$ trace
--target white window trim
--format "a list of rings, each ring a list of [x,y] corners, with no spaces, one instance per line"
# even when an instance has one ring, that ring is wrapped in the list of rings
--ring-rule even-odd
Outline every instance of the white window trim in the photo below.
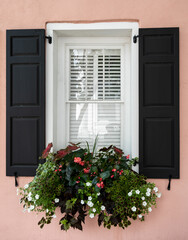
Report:
[[[139,146],[138,142],[139,136],[139,120],[138,122],[139,114],[139,110],[138,103],[139,99],[138,90],[138,44],[134,44],[132,40],[134,35],[138,35],[138,22],[105,22],[103,23],[89,23],[85,24],[65,23],[51,23],[47,24],[46,34],[52,36],[52,44],[46,43],[46,144],[50,142],[55,142],[54,135],[55,126],[53,116],[56,115],[54,105],[56,104],[56,100],[55,96],[56,92],[56,82],[55,80],[57,76],[57,60],[56,51],[58,39],[58,34],[61,32],[66,31],[101,30],[111,30],[109,31],[118,30],[126,30],[130,31],[131,41],[131,64],[130,73],[131,79],[130,84],[131,104],[130,102],[131,126],[131,140],[130,145],[131,153],[132,157],[138,157],[139,151]]]

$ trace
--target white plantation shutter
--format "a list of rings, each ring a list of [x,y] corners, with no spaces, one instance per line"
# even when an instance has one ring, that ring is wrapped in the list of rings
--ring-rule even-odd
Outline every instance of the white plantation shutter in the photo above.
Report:
[[[121,49],[70,49],[70,60],[69,79],[70,83],[69,94],[69,101],[67,102],[69,110],[69,141],[76,143],[82,141],[84,146],[86,140],[92,146],[97,135],[98,135],[98,148],[111,145],[112,144],[118,147],[121,147],[121,102]]]

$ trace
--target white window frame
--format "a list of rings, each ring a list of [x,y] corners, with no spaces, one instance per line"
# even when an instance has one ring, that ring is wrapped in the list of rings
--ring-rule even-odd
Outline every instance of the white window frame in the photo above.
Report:
[[[68,34],[66,33],[72,32],[78,33],[78,31],[93,31],[109,30],[113,34],[113,30],[117,30],[122,33],[125,31],[128,32],[131,40],[130,45],[130,103],[130,153],[132,157],[138,157],[139,152],[138,135],[139,119],[138,102],[139,97],[138,92],[138,44],[134,44],[132,40],[134,35],[138,35],[138,22],[104,22],[102,23],[89,23],[85,24],[65,23],[48,23],[47,25],[46,34],[52,36],[52,44],[46,43],[46,144],[50,142],[56,142],[55,136],[56,126],[53,116],[55,116],[57,111],[56,107],[56,83],[58,75],[57,67],[58,65],[57,49],[58,45],[58,37],[63,33]]]

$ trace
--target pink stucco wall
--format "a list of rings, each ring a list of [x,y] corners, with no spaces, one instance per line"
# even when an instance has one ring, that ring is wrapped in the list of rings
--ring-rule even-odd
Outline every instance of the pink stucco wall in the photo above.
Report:
[[[75,239],[80,240],[111,239],[120,240],[124,239],[131,240],[184,240],[188,239],[188,225],[187,221],[188,217],[188,162],[187,158],[188,154],[188,110],[188,73],[187,69],[188,63],[188,0],[156,0],[158,1],[147,0],[61,0],[0,0],[0,134],[0,236],[0,240],[34,240],[56,240],[63,239],[70,240]],[[106,20],[139,20],[139,27],[180,27],[180,164],[180,180],[172,180],[172,186],[171,191],[167,191],[168,180],[153,180],[159,187],[163,194],[162,199],[159,200],[157,208],[147,217],[145,222],[134,222],[128,229],[124,230],[116,228],[109,230],[97,227],[97,222],[87,219],[85,227],[83,232],[72,230],[67,233],[60,231],[58,224],[58,218],[54,220],[52,224],[46,227],[42,230],[36,225],[40,218],[31,213],[23,213],[22,208],[16,195],[16,190],[13,177],[6,177],[5,165],[6,157],[5,151],[6,147],[5,136],[6,138],[5,126],[6,116],[5,112],[6,100],[6,29],[26,28],[45,28],[46,22],[65,21],[103,21]],[[30,178],[19,178],[20,187],[32,179]]]

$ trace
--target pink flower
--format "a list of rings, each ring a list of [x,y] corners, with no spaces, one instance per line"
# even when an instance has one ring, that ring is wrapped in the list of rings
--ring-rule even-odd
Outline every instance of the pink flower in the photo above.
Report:
[[[74,160],[75,163],[80,163],[82,159],[79,157],[75,157]]]
[[[103,172],[103,169],[101,169],[101,172]]]
[[[115,177],[113,176],[115,175],[111,175],[111,178]]]
[[[79,183],[81,181],[76,181],[76,183]]]
[[[90,172],[90,169],[89,168],[85,169],[87,168],[82,169],[84,170],[84,174],[85,172],[86,174]]]
[[[59,168],[62,168],[62,165],[60,165]]]
[[[112,169],[113,172],[117,171],[115,170],[117,169]]]
[[[84,166],[85,163],[82,161],[81,161],[78,163],[82,166]]]
[[[61,169],[58,170],[61,171]]]
[[[130,155],[128,155],[127,154],[126,159],[129,159],[130,157]]]
[[[99,183],[96,184],[100,189],[101,185],[100,183]]]
[[[104,183],[102,181],[100,184],[101,188],[105,187],[104,186]]]
[[[54,171],[57,172],[57,169]]]
[[[104,183],[103,182],[95,184],[100,188],[103,188],[104,187]]]
[[[48,155],[53,145],[52,143],[49,143],[47,147],[43,152],[42,155],[42,159],[45,159]]]

